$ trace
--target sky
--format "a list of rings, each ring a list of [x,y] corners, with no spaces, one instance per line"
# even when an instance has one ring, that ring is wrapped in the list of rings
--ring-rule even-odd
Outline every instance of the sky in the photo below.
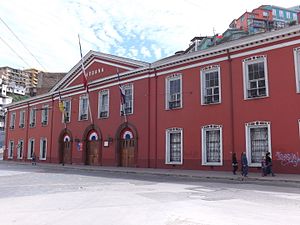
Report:
[[[80,59],[78,35],[80,35],[83,55],[92,50],[147,62],[152,62],[171,55],[180,50],[185,50],[189,45],[192,38],[196,36],[209,36],[215,33],[223,33],[228,27],[232,20],[239,17],[245,12],[266,4],[284,7],[292,7],[300,4],[298,0],[275,0],[271,1],[251,0],[205,0],[83,0],[0,0],[0,66],[7,66],[19,69],[35,68],[41,70],[51,72],[68,72]]]

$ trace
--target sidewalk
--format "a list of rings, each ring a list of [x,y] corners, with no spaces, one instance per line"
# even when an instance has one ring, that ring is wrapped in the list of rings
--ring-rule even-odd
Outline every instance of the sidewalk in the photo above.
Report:
[[[60,169],[71,170],[94,171],[102,171],[115,173],[138,174],[143,174],[164,176],[183,177],[196,179],[208,181],[237,182],[258,183],[264,184],[291,185],[295,185],[300,186],[300,174],[276,174],[276,177],[268,176],[262,177],[260,173],[249,173],[247,178],[244,178],[240,175],[233,175],[232,172],[226,171],[212,171],[190,170],[166,169],[141,168],[123,167],[114,167],[98,166],[76,165],[71,165],[67,164],[63,166],[61,164],[47,163],[37,163],[37,167],[43,168]],[[21,165],[32,166],[30,162],[26,163],[27,162],[4,161],[0,161],[0,164],[13,165]]]

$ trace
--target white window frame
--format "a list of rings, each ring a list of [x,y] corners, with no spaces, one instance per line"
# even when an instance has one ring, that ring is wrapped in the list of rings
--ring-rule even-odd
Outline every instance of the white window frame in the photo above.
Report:
[[[279,10],[279,16],[280,18],[284,18],[284,14],[283,10]]]
[[[174,75],[167,76],[165,79],[165,108],[166,110],[170,110],[179,109],[183,107],[183,103],[182,86],[182,74],[172,74]],[[174,80],[180,80],[180,92],[175,94],[173,97],[174,98],[175,96],[175,101],[177,101],[178,95],[179,93],[180,99],[180,105],[177,107],[173,107],[175,108],[170,107],[169,103],[171,102],[172,97],[170,91],[170,82]]]
[[[277,12],[276,9],[272,9],[272,15],[276,17],[277,16]]]
[[[212,124],[211,125],[207,125],[202,127],[201,131],[202,145],[202,165],[211,166],[222,166],[223,164],[223,148],[222,131],[222,125],[218,125]],[[215,131],[218,130],[220,134],[220,162],[208,162],[207,159],[206,138],[207,132],[211,131]]]
[[[12,140],[9,141],[8,152],[8,159],[13,159],[14,147],[14,141]]]
[[[249,100],[263,98],[269,97],[268,77],[267,58],[267,57],[265,56],[254,56],[243,60],[243,73],[244,91],[244,100]],[[266,94],[263,96],[252,97],[248,97],[248,90],[250,89],[248,67],[248,65],[259,63],[260,63],[263,62],[264,64],[264,71],[265,79],[264,77],[265,83]]]
[[[33,153],[34,155],[35,140],[34,138],[30,138],[28,141],[27,157],[27,159],[32,159]],[[31,148],[32,146],[32,150],[33,150],[31,155]],[[31,144],[32,143],[34,144]]]
[[[296,13],[293,13],[293,19],[294,21],[298,21],[298,17]],[[297,24],[298,24],[298,23],[297,22]]]
[[[166,129],[166,153],[165,164],[178,165],[184,164],[183,163],[183,129],[181,128],[168,128],[170,129]],[[181,137],[180,150],[181,158],[179,162],[173,161],[171,161],[170,156],[170,152],[171,148],[170,143],[170,138],[171,134],[175,134],[176,133],[180,133]]]
[[[122,85],[121,87],[123,90],[125,94],[124,100],[125,100],[124,106],[123,107],[121,103],[120,107],[120,114],[123,115],[124,115],[124,111],[125,111],[127,116],[128,115],[133,114],[134,110],[134,91],[133,84],[124,84],[126,85]],[[129,106],[128,109],[131,105],[131,110],[130,112],[126,112],[126,110],[127,106]],[[126,90],[131,90],[131,96],[129,96],[126,92]],[[123,108],[124,107],[124,110]]]
[[[21,110],[20,113],[19,128],[25,128],[25,110]]]
[[[32,128],[36,126],[36,108],[30,108],[30,127]]]
[[[10,120],[10,129],[15,129],[16,116],[16,112],[12,112],[14,113],[11,113]]]
[[[286,11],[286,15],[287,19],[291,19],[291,13],[288,11]]]
[[[89,116],[89,101],[88,96],[86,93],[85,95],[81,95],[79,99],[79,110],[78,119],[79,121],[83,121],[88,120]],[[83,100],[86,99],[87,103],[86,108],[86,112],[82,112],[83,110],[82,106],[83,104]]]
[[[254,167],[260,167],[261,165],[261,163],[253,163],[251,160],[251,144],[250,129],[255,128],[267,128],[268,130],[268,147],[267,152],[272,152],[271,141],[271,123],[268,121],[253,121],[255,122],[250,122],[245,124],[246,143],[246,153],[248,161],[249,166]]]
[[[63,114],[62,112],[62,123],[70,123],[71,119],[71,101],[70,99],[66,99],[61,102],[63,102],[64,112]],[[67,101],[69,104],[69,109],[67,109],[66,104],[67,106]],[[65,116],[67,116],[68,120],[66,122],[65,120]]]
[[[108,118],[109,116],[109,90],[107,89],[103,90],[101,90],[98,95],[98,118],[101,119]],[[107,105],[102,105],[103,97],[105,95],[107,95]],[[107,113],[106,116],[101,116],[101,113],[104,113],[105,112]]]
[[[19,139],[18,141],[17,150],[17,159],[21,159],[23,158],[24,150],[24,141],[23,139]]]
[[[47,156],[47,138],[42,137],[40,140],[40,153],[39,160],[46,160]],[[45,141],[45,157],[41,157],[43,156],[43,141]]]
[[[201,70],[200,76],[201,84],[201,105],[205,105],[220,104],[221,102],[221,85],[220,70],[220,66],[218,65],[212,65],[214,66],[209,66],[202,69]],[[217,102],[206,103],[205,100],[206,95],[207,97],[206,91],[207,87],[206,86],[206,75],[207,73],[211,73],[213,72],[217,72],[218,74],[218,86],[214,86],[209,88],[213,88],[212,91],[213,92],[215,88],[218,88],[219,90],[219,101]]]
[[[41,115],[42,113],[41,120],[42,126],[44,126],[48,125],[49,115],[49,105],[45,105],[42,107],[42,111]]]
[[[296,47],[298,48],[294,48],[294,66],[295,70],[296,86],[296,93],[300,93],[300,47]]]

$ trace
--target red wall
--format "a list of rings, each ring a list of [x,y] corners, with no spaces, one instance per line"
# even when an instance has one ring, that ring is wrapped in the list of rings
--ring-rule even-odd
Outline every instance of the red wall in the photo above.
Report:
[[[271,136],[272,154],[275,172],[290,173],[300,173],[300,163],[295,166],[287,164],[277,157],[278,152],[297,155],[300,142],[298,122],[300,115],[299,95],[296,91],[293,49],[299,45],[283,47],[253,54],[248,51],[274,45],[274,43],[248,47],[247,49],[235,50],[230,56],[232,60],[225,60],[214,63],[206,63],[210,60],[215,60],[227,56],[226,52],[218,56],[209,56],[179,65],[170,65],[166,68],[150,69],[146,72],[133,75],[130,79],[148,75],[151,77],[127,82],[133,84],[134,102],[134,114],[126,116],[130,125],[136,128],[138,137],[137,162],[137,167],[197,169],[206,170],[231,170],[231,152],[236,152],[238,156],[246,149],[245,124],[254,121],[271,121]],[[91,90],[90,95],[91,108],[93,115],[95,127],[100,131],[99,135],[102,142],[109,137],[113,137],[113,141],[109,147],[100,147],[103,156],[99,165],[110,166],[117,166],[117,145],[118,131],[125,118],[120,116],[120,96],[118,83],[105,83],[110,92],[110,106],[109,119],[98,119],[98,93],[101,89]],[[243,72],[242,61],[246,58],[264,54],[267,58],[269,97],[244,101]],[[61,113],[58,109],[58,102],[57,95],[53,94],[53,117],[51,113],[48,118],[52,120],[46,128],[39,125],[35,128],[29,128],[25,148],[27,149],[28,138],[35,137],[38,144],[40,136],[47,136],[48,142],[47,162],[59,163],[59,138],[65,128],[61,118]],[[222,125],[223,143],[223,166],[201,166],[201,127],[210,124]],[[200,105],[200,69],[210,65],[220,65],[221,74],[221,104]],[[79,95],[77,89],[71,97],[72,107],[71,123],[67,124],[67,129],[71,132],[73,140],[72,145],[72,162],[76,164],[84,164],[85,144],[82,152],[77,150],[75,138],[79,140],[84,144],[86,138],[85,133],[90,125],[90,121],[78,121],[78,113]],[[183,128],[183,164],[174,166],[165,164],[166,153],[165,148],[166,129],[174,127]],[[174,74],[173,69],[182,75],[183,109],[165,110],[165,80],[167,76]],[[22,130],[17,128],[12,132],[8,130],[7,140],[14,139],[16,144],[18,138],[26,136],[26,127]],[[98,67],[100,63],[94,63],[88,70]],[[37,115],[37,121],[41,120],[39,111]],[[237,53],[243,53],[245,56],[236,56]],[[107,70],[114,74],[113,67]],[[20,110],[17,110],[17,125]],[[291,39],[280,40],[280,42],[286,42]],[[257,172],[257,167],[251,169]],[[195,64],[199,66],[190,67]],[[36,106],[41,108],[42,104]],[[160,75],[163,71],[167,72]]]

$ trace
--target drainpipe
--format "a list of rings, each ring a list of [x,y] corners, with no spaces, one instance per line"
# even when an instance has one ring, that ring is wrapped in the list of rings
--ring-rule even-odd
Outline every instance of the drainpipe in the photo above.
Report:
[[[27,117],[26,122],[27,120],[26,133],[26,140],[24,142],[24,149],[26,149],[27,149],[26,154],[24,154],[25,156],[24,155],[25,162],[28,157],[28,144],[29,130],[30,123],[29,118],[30,113],[29,102],[27,104]],[[26,148],[25,147],[26,145]]]
[[[158,98],[157,91],[157,73],[156,68],[154,68],[155,84],[155,105],[154,103],[155,109],[155,129],[154,127],[155,135],[155,168],[157,168],[157,162],[158,154],[157,149],[158,145],[157,140],[158,140],[157,136],[158,138],[157,125],[157,107],[158,109],[157,104],[157,96]]]
[[[52,153],[51,155],[52,151],[52,146],[53,130],[53,125],[54,121],[53,120],[54,104],[54,98],[52,94],[51,98],[52,98],[51,114],[51,120],[50,135],[50,151],[49,155],[50,153],[50,159],[49,161],[51,164],[52,160]]]
[[[147,164],[148,162],[148,168],[150,168],[150,151],[151,153],[150,148],[151,150],[150,143],[150,123],[151,125],[150,120],[150,104],[151,106],[150,101],[151,98],[150,93],[150,78],[151,80],[150,76],[151,72],[150,71],[150,65],[149,63],[148,78],[148,88],[147,92],[148,98],[148,135],[146,136],[148,136],[147,140],[148,138],[147,144],[148,142],[148,159]]]
[[[231,146],[233,154],[235,151],[235,140],[234,135],[235,137],[234,117],[234,107],[233,90],[233,82],[232,65],[232,59],[230,54],[229,49],[227,49],[227,53],[229,66],[229,76],[230,82],[229,82],[230,100],[230,110],[231,128],[232,132],[231,137],[232,146]]]

